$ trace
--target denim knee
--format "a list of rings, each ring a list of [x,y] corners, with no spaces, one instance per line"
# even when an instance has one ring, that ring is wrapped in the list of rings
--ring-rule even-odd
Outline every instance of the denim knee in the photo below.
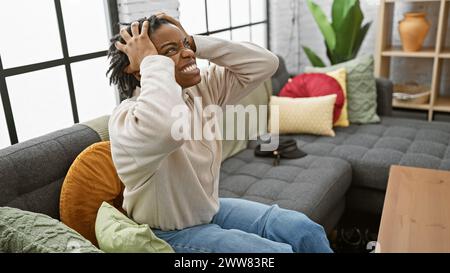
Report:
[[[316,223],[300,212],[279,208],[276,204],[267,211],[264,227],[264,236],[274,238],[278,241],[287,241],[292,247],[295,252],[331,252],[326,234],[322,226]]]

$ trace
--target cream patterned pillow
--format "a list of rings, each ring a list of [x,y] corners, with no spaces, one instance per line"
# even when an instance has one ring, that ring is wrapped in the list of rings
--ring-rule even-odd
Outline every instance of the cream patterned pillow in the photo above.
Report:
[[[270,111],[269,132],[276,134],[276,127],[279,127],[279,134],[293,133],[291,134],[303,133],[328,136],[335,136],[333,129],[333,111],[336,98],[336,94],[318,97],[300,98],[295,98],[272,96],[270,103]]]

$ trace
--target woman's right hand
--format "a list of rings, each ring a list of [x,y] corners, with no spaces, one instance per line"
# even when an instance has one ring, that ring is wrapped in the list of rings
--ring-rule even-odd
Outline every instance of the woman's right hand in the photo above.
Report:
[[[158,54],[157,50],[148,35],[149,21],[145,20],[142,27],[141,33],[139,33],[139,23],[134,21],[131,25],[131,29],[132,35],[127,32],[126,28],[121,29],[120,34],[124,40],[125,44],[117,41],[115,45],[117,49],[121,51],[127,55],[130,62],[129,66],[124,69],[126,73],[132,74],[140,70],[140,65],[142,61],[146,56]]]

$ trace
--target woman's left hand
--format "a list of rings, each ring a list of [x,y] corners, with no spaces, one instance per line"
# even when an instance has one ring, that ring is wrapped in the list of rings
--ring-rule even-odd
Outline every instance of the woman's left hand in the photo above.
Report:
[[[164,19],[171,23],[179,28],[188,40],[191,48],[195,53],[196,51],[196,46],[192,36],[187,33],[184,29],[179,21],[163,12],[159,12],[161,13],[156,13],[157,18]]]

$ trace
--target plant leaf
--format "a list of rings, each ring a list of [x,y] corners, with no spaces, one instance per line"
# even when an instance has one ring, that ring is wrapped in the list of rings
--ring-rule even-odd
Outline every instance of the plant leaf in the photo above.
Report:
[[[321,32],[325,39],[327,46],[331,49],[329,50],[334,50],[336,45],[336,36],[334,31],[331,25],[326,16],[319,6],[316,4],[311,0],[307,0],[307,4],[309,9],[314,17],[317,24],[318,25]]]
[[[360,29],[359,33],[355,42],[354,47],[352,54],[352,58],[356,57],[364,39],[372,23],[373,22],[368,22]]]
[[[351,8],[355,5],[358,0],[335,0],[334,2],[333,0],[332,11],[332,26],[334,30],[339,29],[341,25],[348,13]]]
[[[327,49],[326,53],[329,60],[331,64],[332,65],[334,65],[340,62],[336,61],[336,58],[331,51],[327,48]]]
[[[338,63],[346,61],[352,58],[352,53],[354,52],[355,44],[359,35],[361,27],[362,22],[364,17],[361,10],[359,5],[359,1],[356,1],[356,4],[348,11],[347,15],[339,26],[339,28],[335,30],[336,36],[336,46],[335,50],[331,50],[331,54],[334,56],[334,60]]]
[[[325,65],[324,63],[319,56],[318,56],[309,48],[305,46],[302,46],[304,51],[306,54],[311,64],[315,67],[325,67]]]

